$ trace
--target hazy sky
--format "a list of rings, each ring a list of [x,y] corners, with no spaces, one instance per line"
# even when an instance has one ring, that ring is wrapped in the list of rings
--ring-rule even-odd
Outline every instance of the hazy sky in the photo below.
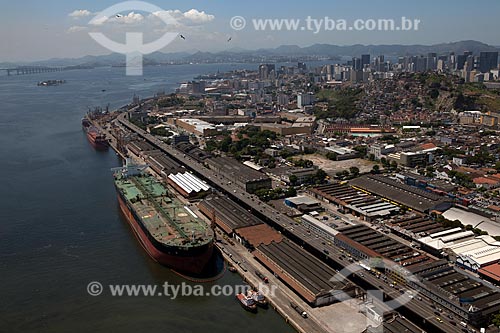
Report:
[[[113,17],[96,25],[88,22],[99,12],[120,1],[98,0],[27,0],[15,1],[1,0],[0,21],[0,61],[14,61],[39,60],[57,57],[79,57],[87,55],[110,54],[109,50],[101,46],[89,36],[88,32],[103,32],[110,38],[119,42],[124,42],[125,32],[142,31],[146,42],[156,39],[166,31],[179,32],[187,39],[176,38],[174,42],[163,48],[162,52],[193,51],[218,51],[236,48],[253,49],[274,47],[285,44],[305,46],[317,43],[345,45],[358,44],[431,44],[472,39],[495,45],[500,45],[500,22],[498,15],[500,8],[500,0],[412,0],[375,0],[339,1],[335,0],[279,1],[270,0],[232,1],[211,0],[199,1],[188,0],[178,1],[155,0],[149,2],[161,8],[175,19],[175,24],[166,25],[158,19],[162,13],[151,14],[136,10],[122,11],[120,17]],[[317,19],[328,17],[335,20],[344,19],[350,24],[356,19],[395,19],[398,23],[402,16],[421,21],[419,31],[326,31],[322,28],[317,34],[307,30],[291,31],[255,31],[252,25],[252,19],[281,18],[306,20],[307,16]],[[236,15],[245,17],[247,24],[246,28],[237,32],[230,28],[230,19]]]

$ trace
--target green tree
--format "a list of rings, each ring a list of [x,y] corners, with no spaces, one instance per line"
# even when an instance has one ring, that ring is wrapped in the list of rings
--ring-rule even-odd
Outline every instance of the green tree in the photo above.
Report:
[[[297,192],[295,188],[293,187],[289,187],[285,192],[285,196],[288,197],[293,197],[297,195]]]
[[[209,152],[213,151],[217,149],[217,142],[214,140],[207,140],[205,144],[205,150]]]
[[[327,175],[325,171],[321,169],[318,169],[314,177],[315,183],[323,183]]]
[[[355,150],[363,157],[366,156],[367,152],[367,147],[365,146],[355,146],[354,149]]]
[[[334,152],[328,152],[327,154],[326,152],[326,157],[330,160],[335,160],[333,161],[337,160],[337,154]]]
[[[360,172],[359,168],[358,168],[354,166],[353,166],[349,168],[350,173],[353,177],[357,177],[358,176]]]
[[[500,328],[500,312],[492,316],[491,323],[495,326]]]

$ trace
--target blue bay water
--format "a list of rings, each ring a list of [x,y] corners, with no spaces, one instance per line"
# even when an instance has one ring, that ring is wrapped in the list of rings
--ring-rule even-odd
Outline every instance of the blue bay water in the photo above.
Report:
[[[173,300],[163,297],[90,297],[85,290],[90,281],[99,281],[104,284],[161,284],[165,281],[176,283],[184,281],[169,270],[151,261],[135,239],[128,225],[119,213],[110,169],[121,164],[113,152],[97,152],[88,143],[81,129],[80,120],[89,107],[110,105],[113,109],[128,103],[134,94],[145,98],[160,91],[171,92],[180,82],[192,79],[196,75],[241,68],[256,69],[256,64],[182,65],[162,67],[146,67],[144,77],[125,77],[123,68],[102,68],[20,76],[0,76],[0,257],[0,332],[235,332],[294,332],[274,310],[261,311],[256,315],[245,312],[233,297],[186,297]],[[36,82],[49,79],[67,80],[66,84],[55,87],[37,87]],[[243,284],[239,276],[226,273],[216,284]]]

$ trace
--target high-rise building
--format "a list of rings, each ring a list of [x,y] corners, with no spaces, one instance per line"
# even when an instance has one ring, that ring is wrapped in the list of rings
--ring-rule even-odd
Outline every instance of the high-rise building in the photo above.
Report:
[[[413,69],[417,72],[425,72],[427,69],[427,60],[428,58],[420,56],[421,57],[417,57],[415,63],[415,69]]]
[[[498,52],[480,52],[479,61],[479,71],[483,73],[489,72],[490,70],[498,68]]]
[[[361,67],[364,68],[366,64],[367,65],[370,65],[370,54],[365,54],[361,56]]]
[[[314,94],[310,93],[299,93],[297,96],[297,106],[298,108],[302,108],[305,106],[314,104],[315,98]]]
[[[362,82],[363,80],[363,72],[362,70],[358,70],[352,69],[350,72],[350,81],[354,83]]]
[[[273,64],[261,64],[259,67],[259,76],[261,80],[263,80],[270,79],[273,73],[274,75],[275,71],[275,65]]]
[[[428,53],[427,60],[426,69],[431,70],[435,70],[437,67],[437,54],[435,53]]]
[[[361,59],[356,57],[353,57],[352,60],[352,66],[354,70],[358,70],[362,69],[361,63]]]
[[[445,61],[443,59],[439,59],[437,63],[437,70],[441,72],[445,70]]]
[[[329,64],[323,67],[322,72],[324,74],[326,74],[326,78],[328,81],[332,80],[333,76],[333,70],[334,72],[333,65]]]
[[[467,57],[464,53],[464,55],[457,55],[456,58],[456,65],[455,69],[457,70],[461,70],[464,69],[465,62],[466,62]]]
[[[277,95],[277,105],[282,106],[288,105],[290,101],[289,96],[287,94],[281,93]]]
[[[468,72],[472,71],[474,69],[474,65],[475,61],[474,60],[474,56],[470,55],[468,55],[466,59],[466,61],[464,65],[464,70]]]

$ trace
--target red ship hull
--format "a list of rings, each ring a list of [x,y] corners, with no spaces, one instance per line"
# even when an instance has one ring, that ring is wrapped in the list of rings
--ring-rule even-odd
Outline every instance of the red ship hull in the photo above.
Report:
[[[93,147],[97,150],[106,150],[109,148],[109,144],[104,135],[97,130],[88,119],[84,118],[82,120],[82,127],[86,134],[88,140]]]
[[[191,255],[179,255],[166,253],[158,249],[151,241],[143,229],[119,194],[118,199],[121,210],[127,219],[128,223],[132,228],[136,237],[139,241],[144,249],[152,259],[163,265],[180,272],[194,274],[200,274],[212,257],[213,249],[213,243],[208,244],[204,250],[199,253]]]
[[[93,133],[89,132],[86,133],[87,137],[87,138],[91,145],[97,150],[108,150],[109,146],[107,141],[105,139],[97,138]]]

